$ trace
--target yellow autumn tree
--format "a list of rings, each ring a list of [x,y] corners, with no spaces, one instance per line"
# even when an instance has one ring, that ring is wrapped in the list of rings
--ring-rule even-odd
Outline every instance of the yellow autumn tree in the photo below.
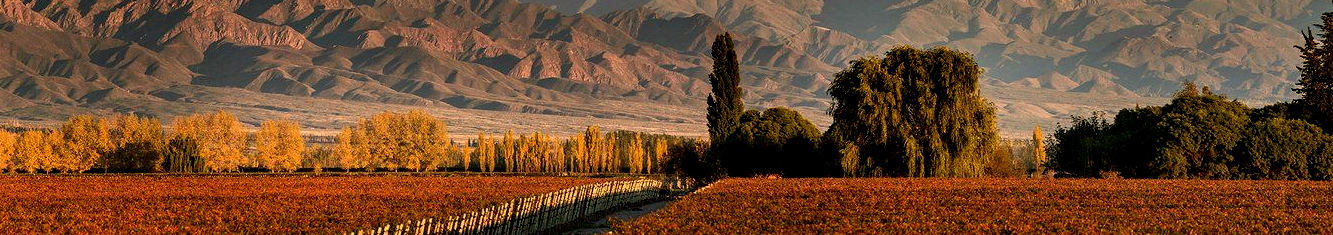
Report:
[[[547,137],[540,132],[536,132],[530,140],[532,147],[530,148],[531,153],[529,171],[543,171],[546,167],[545,165],[549,163],[550,148],[548,144],[549,137]]]
[[[525,135],[521,134],[516,137],[514,144],[514,156],[510,162],[513,163],[511,172],[522,172],[527,171],[528,158],[530,153],[529,148],[531,147],[528,141],[529,137]]]
[[[488,137],[484,131],[478,133],[477,148],[474,153],[477,154],[479,170],[485,172],[493,172],[496,164],[496,153],[495,144],[493,138],[495,137]]]
[[[653,158],[646,163],[648,164],[646,173],[650,174],[654,173],[654,167],[659,167],[661,164],[654,164],[662,161],[666,158],[668,151],[669,143],[663,139],[660,138],[654,141],[653,154]]]
[[[1045,147],[1043,141],[1043,137],[1040,126],[1036,126],[1033,131],[1032,144],[1033,168],[1039,173],[1043,172],[1047,159]]]
[[[616,135],[612,132],[607,133],[606,141],[604,146],[603,159],[603,165],[605,166],[602,170],[602,172],[619,172],[622,167],[620,150]]]
[[[131,114],[117,116],[112,132],[114,149],[104,157],[103,161],[108,170],[127,171],[146,171],[157,172],[164,171],[163,164],[165,159],[160,150],[164,142],[162,123],[158,119],[138,116]]]
[[[51,164],[49,163],[54,159],[52,144],[48,142],[49,134],[42,131],[30,130],[20,134],[15,145],[13,164],[11,168],[15,171],[21,170],[28,173],[35,173],[40,170],[46,171]]]
[[[79,115],[70,118],[62,125],[59,132],[61,135],[49,138],[61,138],[61,141],[51,143],[55,148],[55,168],[63,172],[82,172],[88,170],[101,161],[102,155],[110,151],[112,147],[108,126],[105,120],[88,115]]]
[[[565,153],[563,145],[553,139],[548,135],[545,140],[548,147],[549,154],[547,157],[547,172],[560,172],[565,171]]]
[[[180,118],[173,120],[171,126],[174,132],[173,138],[182,137],[195,140],[197,144],[199,155],[204,161],[205,168],[213,172],[230,172],[239,171],[240,167],[254,161],[241,152],[247,146],[247,136],[237,118],[228,111],[223,110],[208,114],[198,114]]]
[[[260,126],[259,130],[255,133],[255,146],[256,154],[255,159],[264,167],[273,172],[292,172],[299,168],[302,160],[302,154],[305,150],[305,142],[301,136],[299,124],[293,121],[281,120],[269,120],[263,122]]]
[[[629,166],[631,173],[639,174],[644,173],[644,158],[647,156],[644,152],[641,134],[636,132],[628,142],[625,147],[624,153],[626,153]]]
[[[0,129],[0,172],[6,172],[4,171],[12,172],[14,171],[12,163],[14,158],[15,148],[17,140],[17,136],[4,129]]]
[[[587,155],[587,145],[582,134],[575,134],[568,139],[565,143],[569,163],[568,167],[569,171],[578,172],[586,172],[588,167],[586,159]]]
[[[471,161],[473,152],[473,148],[468,146],[466,142],[462,146],[454,147],[458,150],[456,155],[459,156],[459,161],[463,172],[465,172],[470,170]]]
[[[514,172],[514,161],[515,149],[516,145],[512,130],[508,130],[502,138],[500,145],[498,146],[499,154],[499,158],[502,158],[504,163],[504,168],[506,172]]]
[[[595,126],[589,126],[585,131],[584,136],[584,140],[586,143],[586,153],[585,160],[590,167],[584,172],[598,172],[605,167],[604,162],[606,148],[599,127]]]
[[[354,149],[363,149],[355,151],[344,150],[343,152],[351,152],[364,153],[362,160],[365,166],[369,168],[383,168],[395,171],[401,168],[415,171],[428,170],[434,170],[447,159],[449,151],[446,123],[442,120],[437,119],[422,111],[413,110],[405,113],[384,112],[358,122],[356,126],[352,127],[348,145]]]
[[[332,152],[333,157],[340,167],[346,171],[350,171],[354,169],[364,169],[369,165],[367,160],[368,152],[364,145],[365,139],[362,133],[357,131],[355,127],[345,127],[337,136],[335,145]]]

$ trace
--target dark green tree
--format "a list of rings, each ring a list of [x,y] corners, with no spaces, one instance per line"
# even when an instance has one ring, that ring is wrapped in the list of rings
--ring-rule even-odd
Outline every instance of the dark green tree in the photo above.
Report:
[[[739,118],[744,110],[743,91],[740,87],[740,81],[739,62],[734,47],[734,41],[729,33],[717,36],[712,46],[713,69],[709,77],[712,92],[707,99],[707,116],[710,140],[714,142],[725,139],[727,134],[732,133],[739,122]]]
[[[827,135],[839,135],[824,139],[846,143],[825,143],[840,155],[845,174],[852,176],[872,176],[957,177],[981,176],[999,140],[995,127],[994,106],[981,96],[977,83],[982,71],[970,54],[941,47],[928,50],[902,46],[889,51],[884,58],[868,57],[851,62],[851,67],[838,73],[828,91],[835,101],[829,112],[835,120]]]
[[[1327,134],[1319,138],[1322,140],[1318,151],[1311,155],[1307,162],[1309,168],[1310,178],[1314,180],[1333,180],[1333,135]]]
[[[1102,157],[1107,164],[1105,169],[1098,170],[1118,172],[1121,177],[1142,178],[1151,178],[1156,177],[1154,170],[1148,167],[1158,153],[1156,148],[1157,140],[1161,134],[1156,126],[1163,121],[1162,107],[1158,106],[1150,107],[1136,107],[1132,109],[1121,109],[1114,118],[1114,123],[1105,137],[1107,152]]]
[[[162,153],[165,159],[163,168],[168,172],[177,173],[204,173],[208,172],[204,159],[200,156],[198,141],[190,137],[182,136],[177,136],[169,141]]]
[[[727,140],[724,146],[728,151],[727,171],[734,176],[746,176],[772,174],[795,177],[828,176],[836,172],[836,161],[831,161],[817,153],[816,149],[820,134],[819,130],[799,113],[790,109],[780,107],[768,109],[761,113],[755,110],[748,111],[742,115],[740,124]]]
[[[1053,166],[1056,170],[1082,177],[1098,177],[1102,172],[1115,170],[1113,156],[1117,155],[1111,131],[1112,125],[1108,123],[1104,113],[1097,112],[1088,117],[1078,116],[1073,116],[1069,127],[1058,126],[1052,137],[1057,141],[1050,148]]]
[[[1240,178],[1290,180],[1300,180],[1309,179],[1311,167],[1307,164],[1315,158],[1327,139],[1318,127],[1300,120],[1274,119],[1269,119],[1253,123],[1244,131],[1245,137],[1233,151],[1238,160],[1242,174]]]
[[[708,158],[709,146],[703,143],[699,143],[692,141],[680,141],[678,142],[673,142],[668,148],[665,159],[663,159],[663,171],[667,173],[681,176],[695,186],[701,186],[709,184],[725,177],[726,172],[718,170],[722,168],[718,162]]]
[[[1301,77],[1293,90],[1303,96],[1293,102],[1313,113],[1307,121],[1322,127],[1325,132],[1333,131],[1333,12],[1325,12],[1320,17],[1321,23],[1315,24],[1319,33],[1308,29],[1303,33],[1304,45],[1294,46],[1300,50],[1303,63],[1299,68]]]
[[[1249,121],[1249,109],[1243,104],[1220,95],[1192,92],[1188,92],[1188,87],[1180,93],[1167,105],[1162,108],[1163,116],[1155,131],[1160,134],[1156,147],[1157,157],[1149,164],[1159,178],[1197,178],[1224,179],[1236,176],[1234,158],[1229,152],[1241,139],[1242,133]]]

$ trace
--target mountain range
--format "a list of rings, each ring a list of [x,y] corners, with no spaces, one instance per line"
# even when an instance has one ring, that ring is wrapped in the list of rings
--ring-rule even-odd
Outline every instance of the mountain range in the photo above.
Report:
[[[300,120],[308,127],[336,129],[371,111],[416,107],[491,121],[458,121],[468,129],[489,130],[514,126],[494,119],[533,117],[559,123],[597,124],[598,119],[624,123],[625,130],[672,126],[675,133],[702,133],[702,102],[708,91],[709,49],[714,36],[729,31],[737,36],[747,103],[755,107],[790,106],[798,109],[822,126],[830,122],[823,112],[831,102],[825,91],[834,74],[855,58],[879,54],[899,45],[922,47],[947,46],[972,52],[986,72],[982,90],[1000,109],[1002,131],[1011,134],[1060,121],[1070,115],[1162,102],[1185,81],[1193,81],[1234,98],[1269,103],[1295,97],[1290,90],[1297,78],[1299,32],[1315,22],[1319,13],[1333,8],[1333,2],[1306,0],[903,0],[523,0],[0,0],[0,115],[20,120],[58,120],[75,113],[133,112],[164,117],[216,109],[236,110],[248,125],[276,116]]]

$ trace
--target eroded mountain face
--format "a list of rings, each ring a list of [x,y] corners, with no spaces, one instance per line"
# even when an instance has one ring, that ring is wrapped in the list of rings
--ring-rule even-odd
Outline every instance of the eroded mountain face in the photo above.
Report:
[[[710,63],[705,55],[711,36],[727,30],[719,21],[704,15],[676,18],[645,10],[620,11],[604,16],[566,15],[542,5],[505,0],[411,1],[268,0],[204,1],[159,0],[141,1],[57,1],[3,0],[5,29],[0,35],[6,53],[0,56],[0,68],[8,109],[34,104],[84,104],[112,98],[173,99],[153,92],[163,88],[180,85],[241,88],[252,91],[296,96],[415,105],[444,104],[465,108],[560,114],[561,110],[539,104],[545,102],[588,102],[598,99],[617,99],[697,106],[708,87],[702,75]],[[767,78],[753,81],[756,97],[814,97],[828,81],[822,76],[837,69],[802,51],[755,37],[742,42],[746,64],[758,68],[751,74]]]
[[[1164,96],[1177,89],[1180,82],[1194,81],[1241,99],[1268,100],[1289,99],[1299,63],[1297,51],[1291,46],[1299,44],[1299,31],[1312,24],[1319,13],[1333,8],[1328,1],[1300,0],[1262,1],[1238,0],[1084,0],[1040,1],[987,0],[979,1],[951,0],[839,0],[817,1],[765,0],[651,0],[629,1],[597,0],[531,0],[549,4],[566,13],[604,14],[617,8],[642,7],[666,15],[680,17],[701,14],[712,16],[730,29],[769,40],[782,42],[829,65],[839,66],[850,58],[881,51],[891,45],[948,46],[975,52],[990,77],[1015,85],[1066,91],[1125,96]]]
[[[726,31],[737,32],[748,103],[760,106],[790,106],[819,111],[829,106],[826,90],[831,76],[853,58],[884,52],[896,45],[949,46],[975,52],[991,80],[984,89],[1030,88],[1113,97],[1156,96],[1172,93],[1182,81],[1195,81],[1240,99],[1273,100],[1292,98],[1290,89],[1296,78],[1298,30],[1314,22],[1315,13],[1331,6],[1327,1],[1301,0],[1279,1],[1220,0],[1178,1],[1123,0],[1107,1],[974,1],[952,0],[889,1],[871,0],[528,0],[373,0],[0,0],[0,111],[11,117],[23,117],[61,106],[104,109],[107,102],[192,102],[206,97],[193,92],[235,88],[253,92],[354,102],[491,110],[575,116],[655,119],[644,115],[628,115],[598,103],[608,100],[697,108],[707,94],[708,51],[713,36]],[[1039,119],[1087,109],[1042,107]],[[1010,110],[1012,115],[1028,115],[1034,104]],[[1023,101],[997,100],[1002,112]],[[167,112],[118,105],[117,111]]]

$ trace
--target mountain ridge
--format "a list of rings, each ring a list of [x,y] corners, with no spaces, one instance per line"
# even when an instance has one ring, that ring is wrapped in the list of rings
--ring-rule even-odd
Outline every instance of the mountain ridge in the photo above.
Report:
[[[1068,115],[1120,107],[1103,104],[1058,103],[1041,97],[1106,96],[1122,106],[1132,102],[1155,103],[1184,81],[1194,81],[1234,97],[1263,102],[1290,99],[1295,76],[1294,26],[1311,24],[1312,9],[1333,7],[1320,1],[1296,0],[1268,4],[1245,1],[1094,1],[988,1],[920,0],[913,1],[679,0],[600,1],[596,0],[400,0],[239,0],[217,1],[171,0],[0,0],[0,102],[0,115],[21,119],[55,119],[80,110],[131,112],[168,117],[199,110],[147,108],[123,103],[215,103],[219,107],[250,108],[208,93],[225,91],[329,100],[349,105],[448,108],[654,122],[699,122],[674,110],[701,108],[708,89],[709,48],[713,35],[736,32],[747,102],[756,107],[790,106],[819,117],[831,102],[825,92],[832,76],[849,60],[883,52],[901,44],[921,47],[948,46],[973,51],[986,72],[988,93],[1002,110],[1009,133],[1023,130],[1020,123],[1049,125]],[[664,111],[632,111],[625,103],[638,103]],[[307,110],[284,105],[283,110]]]

